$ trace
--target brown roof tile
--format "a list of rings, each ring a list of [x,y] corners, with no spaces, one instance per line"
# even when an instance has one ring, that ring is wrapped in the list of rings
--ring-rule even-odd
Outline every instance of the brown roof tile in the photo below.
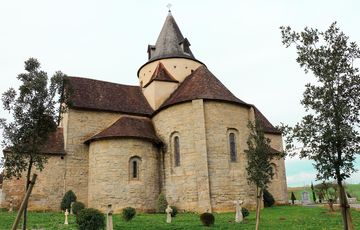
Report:
[[[65,150],[64,149],[64,145],[63,128],[59,127],[58,127],[55,132],[49,134],[49,137],[45,144],[41,149],[40,147],[40,153],[46,154],[57,155],[62,155],[66,154]],[[3,151],[5,153],[9,153],[11,152],[11,148],[10,147],[6,147]]]
[[[234,96],[205,66],[199,66],[193,73],[188,76],[171,96],[163,103],[159,109],[160,110],[169,106],[183,102],[190,101],[196,99],[221,100],[244,105],[249,106],[248,104]]]
[[[276,134],[282,135],[280,134],[282,134],[280,130],[276,129],[268,120],[255,106],[253,106],[255,114],[255,118],[259,121],[263,128],[265,133]]]
[[[160,62],[159,63],[156,68],[150,80],[144,87],[144,88],[148,86],[151,82],[155,81],[159,81],[172,82],[178,83],[178,82],[167,70],[164,65]]]
[[[113,83],[90,79],[77,77],[68,77],[67,81],[70,93],[71,107],[75,108],[106,111],[119,112],[136,115],[150,116],[152,114],[153,110],[142,93],[141,88],[137,86],[132,86]]]
[[[42,149],[41,147],[41,151],[42,153],[53,154],[65,154],[64,145],[64,139],[63,132],[63,128],[58,127],[56,131],[50,134],[48,139],[46,143]]]
[[[123,116],[110,126],[99,133],[95,135],[88,139],[85,143],[88,143],[95,140],[107,138],[117,138],[121,137],[130,138],[128,137],[135,138],[145,139],[155,143],[159,143],[161,142],[157,136],[156,136],[154,128],[152,123],[150,119],[145,117],[137,117]]]

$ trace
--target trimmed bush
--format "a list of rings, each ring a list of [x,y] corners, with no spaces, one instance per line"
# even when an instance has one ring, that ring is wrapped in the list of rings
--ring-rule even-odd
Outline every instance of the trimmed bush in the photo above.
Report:
[[[81,210],[76,217],[76,223],[78,224],[79,230],[99,230],[104,229],[105,225],[105,218],[104,216],[99,210],[91,208],[87,208],[82,210]]]
[[[200,215],[200,219],[203,225],[208,227],[214,225],[215,219],[213,214],[209,213],[205,212],[207,213],[204,213]]]
[[[242,207],[241,211],[244,218],[248,216],[249,216],[250,213],[249,213],[248,209],[247,209],[243,207]]]
[[[165,211],[167,207],[168,203],[165,196],[162,194],[160,194],[157,201],[157,212],[160,213],[165,213]]]
[[[130,207],[127,207],[123,209],[122,212],[122,218],[126,221],[131,221],[129,220],[133,219],[136,214],[136,210],[134,208]]]
[[[170,206],[172,210],[171,217],[175,217],[178,213],[178,211],[177,207],[173,206]]]
[[[81,202],[74,202],[72,208],[73,213],[74,215],[78,215],[78,214],[81,210],[85,209],[85,205]]]
[[[264,189],[263,198],[264,203],[264,207],[270,207],[274,205],[275,201],[271,193],[266,189]]]
[[[71,190],[70,190],[65,193],[63,198],[61,202],[61,210],[65,211],[67,208],[70,212],[71,204],[72,202],[76,202],[77,197],[76,197],[75,193]]]

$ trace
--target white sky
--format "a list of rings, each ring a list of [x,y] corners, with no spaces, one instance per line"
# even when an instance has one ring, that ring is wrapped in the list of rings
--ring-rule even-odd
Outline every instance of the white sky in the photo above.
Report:
[[[171,0],[172,12],[184,36],[188,38],[191,44],[191,48],[196,58],[201,61],[238,97],[246,102],[255,104],[275,126],[281,122],[292,125],[302,117],[304,113],[300,102],[305,83],[311,80],[311,75],[305,75],[296,62],[296,49],[287,49],[282,45],[279,26],[288,25],[297,30],[302,30],[305,26],[316,27],[324,31],[333,21],[337,21],[339,26],[352,40],[360,44],[360,1],[303,0],[299,1],[251,1]],[[17,84],[16,76],[23,71],[24,61],[30,57],[36,57],[41,63],[43,69],[51,75],[58,69],[71,76],[79,76],[132,85],[138,84],[136,73],[138,68],[147,61],[147,44],[154,44],[166,17],[168,0],[107,1],[73,0],[51,1],[42,0],[24,1],[17,0],[9,1],[0,0],[0,93]],[[0,107],[0,118],[9,116]],[[309,183],[306,178],[298,184]],[[310,172],[302,171],[304,175]]]

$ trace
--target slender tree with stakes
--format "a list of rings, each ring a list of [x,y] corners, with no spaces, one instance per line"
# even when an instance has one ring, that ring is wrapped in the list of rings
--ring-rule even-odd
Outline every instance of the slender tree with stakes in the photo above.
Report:
[[[297,52],[297,61],[306,73],[310,72],[317,82],[307,84],[301,103],[305,107],[307,114],[293,128],[284,126],[287,131],[286,149],[291,150],[294,146],[294,141],[301,143],[303,147],[300,153],[300,158],[308,158],[314,161],[314,165],[317,171],[317,180],[324,180],[335,179],[339,189],[342,218],[345,230],[354,229],[350,212],[350,208],[346,196],[343,181],[355,172],[354,163],[356,157],[360,152],[360,137],[359,133],[360,119],[360,83],[359,70],[353,65],[360,57],[360,50],[356,42],[350,42],[348,37],[338,28],[335,21],[326,31],[322,32],[317,29],[307,27],[301,32],[295,32],[289,27],[281,27],[282,39],[283,44],[287,47],[295,45]]]
[[[4,177],[7,178],[26,176],[26,190],[28,189],[31,173],[34,168],[42,171],[47,161],[46,155],[40,154],[41,149],[46,142],[50,133],[55,131],[59,120],[60,112],[65,108],[64,103],[60,103],[63,93],[63,85],[65,75],[60,72],[56,72],[48,85],[48,77],[46,72],[40,70],[40,64],[35,58],[31,58],[24,62],[26,73],[19,74],[17,78],[22,82],[17,92],[14,88],[11,88],[2,95],[3,107],[12,115],[12,119],[9,123],[4,119],[0,119],[0,126],[3,130],[3,147],[8,149],[1,161],[0,166],[4,167]],[[26,229],[27,215],[27,207],[25,205],[23,221],[23,229]]]
[[[259,229],[260,219],[260,212],[263,194],[263,192],[267,187],[274,175],[272,164],[271,164],[273,159],[282,157],[284,153],[272,151],[270,145],[270,139],[265,136],[263,129],[258,120],[255,120],[255,122],[249,122],[248,126],[250,133],[247,142],[248,148],[245,152],[247,157],[247,167],[246,167],[248,178],[247,176],[248,183],[256,186],[256,230]]]

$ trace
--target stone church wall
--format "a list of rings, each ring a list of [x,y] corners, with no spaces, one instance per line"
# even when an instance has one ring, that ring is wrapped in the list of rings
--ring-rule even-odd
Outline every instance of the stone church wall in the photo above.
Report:
[[[63,130],[67,132],[65,149],[67,154],[65,157],[66,170],[65,183],[65,191],[73,190],[79,200],[87,205],[88,193],[88,173],[89,165],[88,156],[89,146],[83,143],[89,138],[109,126],[120,118],[121,114],[118,113],[102,112],[81,110],[69,109],[67,116],[68,120],[63,122],[68,126]]]
[[[269,190],[270,192],[274,197],[277,203],[283,204],[287,204],[288,200],[287,185],[286,180],[285,163],[283,157],[282,159],[276,160],[273,161],[275,165],[275,174],[273,179],[270,185],[269,186]],[[275,149],[279,151],[283,151],[282,141],[282,137],[279,135],[270,134],[266,134],[266,137],[270,139],[271,141],[271,146]]]
[[[153,117],[154,126],[158,135],[166,145],[164,156],[164,162],[162,175],[164,176],[163,190],[169,203],[176,206],[180,209],[198,211],[203,212],[207,209],[211,210],[209,195],[209,189],[207,164],[206,159],[206,145],[204,124],[201,120],[203,115],[202,99],[194,101],[175,105],[161,111]],[[178,136],[180,145],[180,166],[175,166],[174,153],[174,143],[173,145],[174,136]]]
[[[112,204],[113,210],[118,211],[124,208],[130,206],[142,211],[156,210],[156,202],[159,194],[158,159],[158,149],[150,142],[144,140],[127,138],[125,139],[106,139],[95,141],[90,144],[89,157],[89,188],[88,205],[95,208],[105,211],[108,204]],[[140,157],[138,178],[133,179],[131,173],[131,157]]]
[[[35,185],[33,189],[32,194],[29,200],[29,210],[60,210],[60,203],[64,193],[64,180],[65,164],[65,160],[58,156],[50,156],[47,163],[42,171],[33,170],[33,173],[37,173],[38,175]],[[18,208],[20,205],[24,195],[25,187],[25,177],[20,177],[19,179],[15,178],[8,180],[9,179],[4,180],[3,188],[3,192],[5,195],[5,200],[2,204],[2,207],[9,208],[11,199],[13,201],[14,207]]]
[[[211,203],[214,211],[234,211],[234,206],[233,201],[237,199],[243,200],[246,207],[253,208],[255,205],[255,189],[248,185],[247,179],[246,168],[247,162],[244,150],[247,149],[247,140],[249,133],[247,126],[249,120],[250,112],[249,108],[244,107],[237,105],[228,103],[211,101],[205,101],[206,133],[207,138],[208,160],[210,179]],[[237,156],[236,162],[232,162],[230,157],[229,132],[235,133]]]

